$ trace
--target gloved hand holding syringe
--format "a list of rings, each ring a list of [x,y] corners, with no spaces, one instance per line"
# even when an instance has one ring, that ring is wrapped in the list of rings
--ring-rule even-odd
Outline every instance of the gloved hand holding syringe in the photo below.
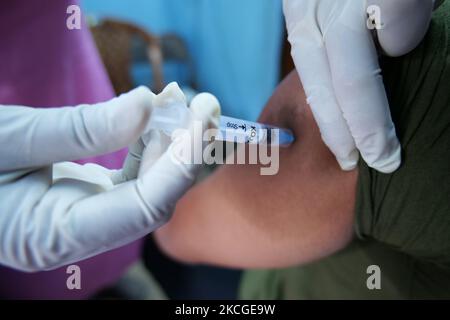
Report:
[[[155,230],[168,221],[178,200],[193,185],[202,163],[183,162],[177,149],[188,150],[195,145],[198,123],[202,134],[213,128],[222,133],[215,137],[223,140],[253,143],[289,144],[293,139],[289,130],[266,130],[273,128],[256,123],[220,116],[220,104],[213,95],[206,93],[200,94],[193,98],[188,109],[186,98],[179,86],[172,82],[158,96],[144,86],[114,99],[95,105],[84,105],[54,109],[35,109],[22,106],[0,106],[0,145],[3,149],[0,162],[0,264],[24,271],[35,271],[52,269],[91,257],[131,242]],[[110,152],[129,145],[129,152],[122,169],[114,170],[91,164],[81,166],[70,161]],[[257,129],[261,132],[275,132],[275,136],[253,136],[252,132]],[[185,129],[179,140],[169,138],[176,136],[176,129]]]
[[[234,142],[252,144],[267,144],[273,146],[287,146],[294,142],[294,136],[291,130],[264,124],[230,117],[221,115],[219,121],[219,126],[214,137],[216,141]],[[176,129],[187,129],[190,122],[191,112],[184,104],[173,104],[165,108],[156,109],[153,114],[149,124],[150,128],[162,131],[170,137]]]

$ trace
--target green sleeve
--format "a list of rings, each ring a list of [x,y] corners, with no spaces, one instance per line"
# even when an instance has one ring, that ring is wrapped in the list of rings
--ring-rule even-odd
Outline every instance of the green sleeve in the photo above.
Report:
[[[391,112],[403,150],[401,168],[393,174],[387,175],[376,172],[361,161],[359,165],[359,180],[357,189],[356,220],[355,226],[358,236],[363,239],[371,238],[416,258],[450,268],[450,54],[450,2],[446,1],[434,14],[433,21],[426,38],[419,47],[406,57],[385,59],[383,67],[385,83],[390,101]]]
[[[403,149],[403,165],[396,173],[388,175],[381,174],[369,168],[362,160],[359,165],[359,179],[357,189],[355,228],[359,237],[343,250],[331,256],[307,265],[278,270],[247,271],[242,278],[241,297],[251,299],[415,299],[441,298],[449,299],[450,295],[450,50],[450,2],[446,1],[434,15],[432,24],[426,38],[419,47],[407,56],[383,61],[384,80],[390,101],[391,111]],[[366,285],[367,269],[371,265],[378,265],[382,273],[381,290],[369,290]]]

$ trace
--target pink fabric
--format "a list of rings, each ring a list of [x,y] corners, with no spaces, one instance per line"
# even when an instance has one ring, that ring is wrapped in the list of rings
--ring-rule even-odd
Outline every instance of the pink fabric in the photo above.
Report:
[[[0,31],[2,43],[0,50],[0,104],[9,104],[39,107],[53,107],[101,102],[112,98],[114,94],[87,27],[83,25],[81,30],[68,30],[66,26],[67,6],[78,3],[72,0],[49,0],[41,1],[15,0],[0,2]],[[45,299],[72,299],[86,298],[105,286],[112,284],[123,272],[127,266],[138,258],[141,247],[141,240],[127,246],[78,263],[81,269],[81,290],[67,290],[66,283],[67,276],[65,267],[54,271],[29,274],[19,272],[6,268],[0,267],[0,296],[4,298]],[[126,154],[126,149],[114,153],[80,161],[80,163],[94,162],[110,168],[120,168]]]

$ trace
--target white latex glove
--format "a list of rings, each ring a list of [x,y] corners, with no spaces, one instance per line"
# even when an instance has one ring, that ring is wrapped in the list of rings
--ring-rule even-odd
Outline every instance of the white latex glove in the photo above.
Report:
[[[24,271],[35,271],[54,268],[81,260],[131,242],[147,234],[162,225],[169,219],[176,202],[192,184],[200,165],[183,164],[172,151],[175,142],[169,145],[158,132],[145,130],[153,108],[185,100],[177,85],[171,84],[157,97],[145,88],[139,88],[110,101],[93,106],[81,106],[74,108],[46,109],[34,109],[22,107],[0,107],[0,146],[2,153],[0,160],[0,263]],[[131,144],[137,139],[122,171],[111,171],[96,165],[81,166],[74,163],[54,163],[59,161],[72,160],[113,151]],[[193,119],[202,120],[204,124],[215,126],[220,111],[218,101],[211,96],[194,100],[191,105]],[[177,149],[183,143],[190,148],[191,139],[177,139]],[[138,149],[143,143],[147,147]],[[138,139],[143,133],[145,138]]]
[[[390,114],[389,105],[381,75],[376,48],[373,41],[372,32],[367,26],[369,5],[379,5],[382,30],[377,31],[380,45],[387,54],[402,55],[412,49],[421,41],[429,25],[432,9],[436,2],[432,0],[283,0],[283,6],[289,38],[292,48],[292,55],[310,105],[324,141],[336,157],[342,169],[351,170],[357,166],[359,155],[358,150],[368,165],[383,173],[391,173],[401,165],[401,149]]]

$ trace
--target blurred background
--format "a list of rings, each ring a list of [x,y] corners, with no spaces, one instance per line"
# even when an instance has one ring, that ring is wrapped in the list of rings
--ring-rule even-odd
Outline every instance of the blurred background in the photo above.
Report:
[[[106,19],[112,19],[132,23],[151,35],[158,36],[164,49],[163,73],[165,83],[176,81],[185,86],[193,86],[196,90],[211,92],[217,96],[221,102],[225,115],[255,120],[279,79],[279,65],[281,50],[282,36],[284,31],[281,0],[248,0],[244,1],[234,0],[135,0],[131,1],[123,0],[106,1],[100,0],[83,0],[82,5],[83,12],[90,22],[99,24]],[[148,79],[152,78],[152,71],[143,59],[136,59],[132,65],[133,84],[148,84]],[[139,58],[139,53],[135,52],[135,58]]]

